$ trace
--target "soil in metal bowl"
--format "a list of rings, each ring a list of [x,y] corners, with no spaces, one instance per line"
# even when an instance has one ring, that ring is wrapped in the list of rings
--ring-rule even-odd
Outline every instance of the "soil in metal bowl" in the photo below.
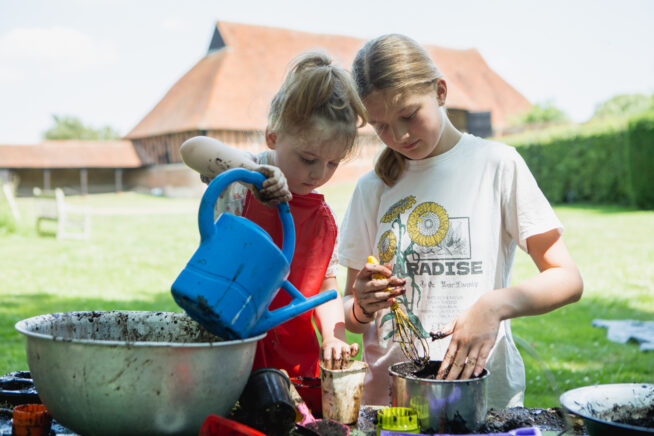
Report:
[[[223,339],[207,331],[199,324],[185,314],[173,312],[95,311],[57,313],[38,316],[22,321],[24,329],[31,333],[49,335],[60,341],[118,341],[127,343],[150,342],[175,343],[207,343],[222,342]]]
[[[427,380],[436,380],[442,361],[430,361],[424,366],[419,365],[409,361],[399,365],[394,366],[393,370],[403,377],[411,378],[415,378]],[[480,375],[475,377],[474,375],[468,379],[475,379],[484,377],[487,373],[485,368]]]

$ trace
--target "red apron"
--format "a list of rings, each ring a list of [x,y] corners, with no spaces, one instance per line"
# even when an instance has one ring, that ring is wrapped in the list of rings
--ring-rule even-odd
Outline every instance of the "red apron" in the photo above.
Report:
[[[324,196],[316,192],[305,195],[294,194],[289,205],[294,222],[296,237],[296,243],[288,280],[306,297],[314,296],[319,292],[335,246],[337,228],[333,215],[324,200]],[[270,367],[286,370],[291,377],[319,377],[320,373],[319,367],[320,347],[312,322],[313,309],[300,315],[268,331],[267,336],[258,342],[253,368]],[[242,216],[257,224],[269,233],[276,245],[281,248],[283,234],[277,208],[271,208],[260,203],[248,190]],[[321,392],[319,387],[297,390],[314,413],[321,414]],[[279,290],[268,309],[273,310],[286,305],[292,300],[284,290]]]

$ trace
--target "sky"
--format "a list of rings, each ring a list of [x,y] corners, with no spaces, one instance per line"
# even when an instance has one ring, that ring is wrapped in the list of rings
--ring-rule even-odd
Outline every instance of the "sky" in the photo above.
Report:
[[[111,126],[124,136],[148,113],[178,79],[205,55],[216,23],[220,20],[287,28],[304,31],[345,35],[368,39],[387,33],[403,33],[423,43],[461,49],[476,48],[490,66],[532,103],[549,102],[562,109],[577,123],[590,119],[597,104],[619,94],[654,92],[654,0],[449,0],[358,1],[354,0],[228,0],[0,0],[0,144],[26,144],[40,142],[44,131],[53,126],[52,115],[79,117],[84,124],[97,128]]]

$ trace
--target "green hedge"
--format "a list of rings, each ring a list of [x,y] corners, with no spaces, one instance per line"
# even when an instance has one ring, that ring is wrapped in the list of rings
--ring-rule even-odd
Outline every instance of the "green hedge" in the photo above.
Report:
[[[631,186],[632,184],[634,204],[638,207],[644,209],[654,209],[654,112],[644,117],[632,120],[628,126],[629,159]]]
[[[503,138],[504,142],[514,145],[527,163],[547,198],[553,203],[575,202],[608,203],[637,206],[641,208],[654,208],[653,176],[654,172],[654,113],[629,120],[620,119],[581,126],[568,126],[542,132],[534,132]]]

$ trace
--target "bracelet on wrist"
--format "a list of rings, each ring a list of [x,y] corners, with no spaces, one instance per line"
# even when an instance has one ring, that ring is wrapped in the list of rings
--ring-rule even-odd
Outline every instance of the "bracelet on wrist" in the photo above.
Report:
[[[364,309],[362,305],[358,302],[357,303],[360,309],[364,316],[372,320],[375,317],[374,312],[372,313],[369,312]]]
[[[357,318],[355,310],[354,305],[353,303],[352,308],[352,313],[355,320],[360,324],[367,324],[371,322],[372,321],[362,321]],[[359,306],[360,308],[360,305]]]

